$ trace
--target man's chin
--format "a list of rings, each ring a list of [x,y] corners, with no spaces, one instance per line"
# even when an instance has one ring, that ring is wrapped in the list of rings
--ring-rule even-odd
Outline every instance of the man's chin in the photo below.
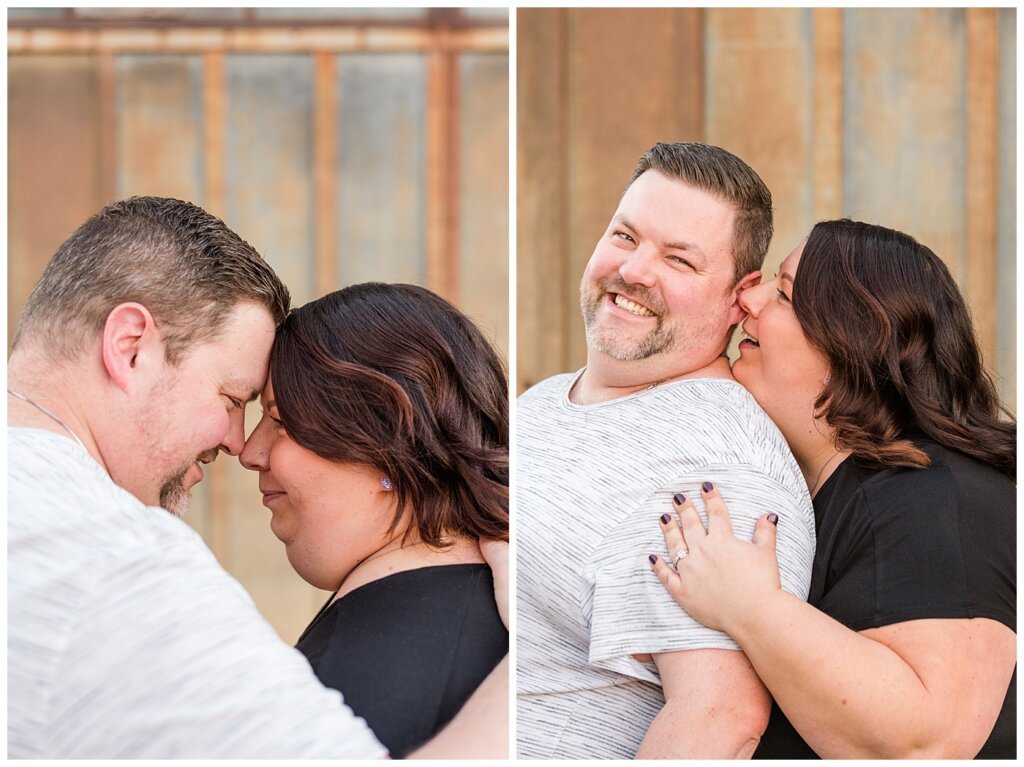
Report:
[[[588,344],[590,348],[615,360],[623,362],[634,362],[644,360],[666,351],[667,347],[671,346],[670,340],[663,337],[649,335],[639,339],[632,339],[624,338],[622,333],[604,333],[600,332],[588,333]]]
[[[175,516],[181,518],[185,516],[189,509],[191,501],[191,490],[185,486],[185,478],[186,470],[166,481],[160,491],[160,505]]]
[[[161,506],[175,516],[182,519],[187,513],[190,507],[191,501],[191,493],[182,487],[166,495],[161,495]]]

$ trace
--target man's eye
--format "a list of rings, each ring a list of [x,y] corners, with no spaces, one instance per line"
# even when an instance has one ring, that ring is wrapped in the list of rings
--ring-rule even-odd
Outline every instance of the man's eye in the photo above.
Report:
[[[630,243],[634,243],[635,245],[635,240],[628,234],[624,232],[615,232],[612,236],[623,239]]]
[[[228,399],[231,403],[234,408],[239,409],[243,408],[243,402],[236,398],[229,395],[226,395]]]
[[[683,258],[678,256],[669,256],[669,260],[682,266],[685,266],[692,269],[693,268],[692,264]]]

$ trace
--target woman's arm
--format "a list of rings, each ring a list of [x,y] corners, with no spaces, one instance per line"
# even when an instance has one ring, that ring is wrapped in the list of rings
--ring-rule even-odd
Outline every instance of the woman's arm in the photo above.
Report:
[[[808,744],[822,757],[972,757],[982,748],[998,715],[1015,663],[1015,634],[1004,625],[989,619],[914,620],[856,633],[804,602],[781,590],[774,553],[775,527],[764,518],[759,522],[752,544],[733,537],[726,508],[716,490],[704,495],[709,520],[706,532],[691,501],[679,509],[683,534],[673,521],[663,527],[671,554],[686,546],[691,553],[679,562],[678,574],[659,559],[654,568],[670,593],[690,614],[710,626],[724,630],[736,640],[784,712]]]

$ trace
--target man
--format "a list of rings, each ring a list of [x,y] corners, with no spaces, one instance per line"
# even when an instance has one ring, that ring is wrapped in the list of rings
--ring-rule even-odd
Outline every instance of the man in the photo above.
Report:
[[[767,723],[770,697],[732,639],[695,622],[670,599],[647,564],[649,553],[667,558],[658,523],[678,492],[694,498],[720,492],[728,504],[736,532],[751,537],[755,521],[767,511],[777,512],[780,567],[785,587],[806,598],[814,546],[813,512],[800,471],[778,430],[744,389],[732,380],[725,351],[732,328],[745,317],[736,300],[742,289],[757,284],[772,230],[771,195],[757,174],[738,158],[715,146],[660,143],[642,157],[583,275],[580,291],[588,345],[587,365],[579,374],[559,374],[520,396],[517,413],[517,534],[518,656],[517,754],[520,758],[749,757]]]
[[[146,196],[111,205],[85,223],[57,250],[27,303],[9,361],[8,684],[8,748],[10,757],[337,757],[382,757],[386,751],[337,694],[322,687],[301,655],[277,638],[240,586],[223,571],[195,532],[157,505],[182,515],[191,489],[220,450],[236,456],[244,446],[243,406],[262,390],[275,329],[288,312],[289,292],[258,254],[216,218],[190,203]],[[500,733],[507,729],[506,659],[456,719],[420,755],[502,755]]]

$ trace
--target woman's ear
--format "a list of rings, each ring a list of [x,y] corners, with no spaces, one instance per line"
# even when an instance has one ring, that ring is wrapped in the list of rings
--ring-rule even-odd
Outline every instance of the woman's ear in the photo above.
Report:
[[[111,310],[104,325],[102,339],[102,357],[104,368],[112,381],[125,392],[142,371],[140,367],[142,362],[148,363],[159,355],[160,361],[164,360],[164,345],[151,314],[145,306],[135,302],[119,304]]]

